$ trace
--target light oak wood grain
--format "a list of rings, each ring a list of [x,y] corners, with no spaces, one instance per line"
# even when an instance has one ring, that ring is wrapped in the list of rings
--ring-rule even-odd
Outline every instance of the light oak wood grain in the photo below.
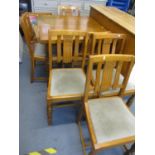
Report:
[[[48,42],[48,32],[50,29],[53,30],[76,30],[85,31],[89,33],[96,32],[102,32],[106,31],[106,29],[92,18],[90,17],[81,17],[63,16],[54,16],[48,17],[50,16],[42,17],[44,16],[40,17],[39,16],[38,21],[37,28],[35,32],[35,35],[38,36],[38,41],[43,42]],[[54,41],[54,38],[53,39]],[[56,39],[55,40],[56,42]]]
[[[128,31],[134,35],[135,35],[135,18],[132,16],[128,14],[127,13],[120,10],[116,8],[112,7],[108,7],[101,5],[92,5],[92,8],[98,11],[108,18],[109,19],[116,23],[127,30]]]

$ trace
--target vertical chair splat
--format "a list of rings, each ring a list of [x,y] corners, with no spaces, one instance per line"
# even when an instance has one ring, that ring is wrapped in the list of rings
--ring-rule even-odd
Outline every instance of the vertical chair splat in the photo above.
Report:
[[[103,91],[104,91],[108,90],[111,86],[112,85],[113,71],[114,68],[116,63],[114,62],[106,62],[104,65],[103,73],[102,74],[102,78],[100,90]]]
[[[112,43],[112,39],[106,39],[103,41],[102,48],[102,53],[100,54],[110,54],[110,48]]]
[[[63,44],[63,62],[66,63],[71,63],[72,61],[73,46],[73,36],[65,36],[64,34],[63,39],[64,39]]]
[[[121,85],[119,83],[119,78],[120,76],[123,63],[124,62],[118,62],[117,66],[116,67],[116,71],[114,79],[113,86],[112,85],[113,89],[119,88],[117,87],[121,87]]]
[[[61,61],[62,53],[61,49],[62,51],[61,40],[61,35],[57,36],[57,62],[60,63]]]

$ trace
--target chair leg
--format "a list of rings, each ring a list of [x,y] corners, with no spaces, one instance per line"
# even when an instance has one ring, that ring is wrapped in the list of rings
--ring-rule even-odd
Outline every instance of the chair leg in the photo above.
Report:
[[[35,77],[35,68],[37,64],[37,61],[36,60],[32,60],[31,63],[31,80],[30,78],[31,82],[31,83],[35,81],[47,81],[47,78],[45,77]]]
[[[35,68],[35,62],[33,60],[31,63],[31,83],[34,82],[34,78]]]
[[[128,108],[129,107],[132,105],[135,95],[134,93],[133,95],[131,95],[126,104],[127,104]]]
[[[47,113],[48,125],[51,125],[52,123],[52,112],[51,101],[48,101],[47,99]]]
[[[45,62],[47,73],[47,88],[48,86],[49,79],[49,75],[50,69],[49,71],[49,66],[48,62]]]
[[[95,155],[96,154],[94,150],[93,150],[88,154],[91,155]]]
[[[82,120],[83,112],[83,106],[81,106],[80,111],[77,117],[77,123],[78,123]]]

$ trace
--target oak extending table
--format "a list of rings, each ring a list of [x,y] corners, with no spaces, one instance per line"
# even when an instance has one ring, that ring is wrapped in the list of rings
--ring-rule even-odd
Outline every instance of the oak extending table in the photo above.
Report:
[[[36,37],[39,42],[47,43],[48,41],[48,31],[49,29],[58,30],[81,30],[89,32],[87,33],[96,32],[103,32],[107,30],[94,19],[91,17],[83,16],[79,17],[67,16],[58,16],[52,15],[54,16],[49,16],[37,17],[37,23],[34,27],[35,35]]]

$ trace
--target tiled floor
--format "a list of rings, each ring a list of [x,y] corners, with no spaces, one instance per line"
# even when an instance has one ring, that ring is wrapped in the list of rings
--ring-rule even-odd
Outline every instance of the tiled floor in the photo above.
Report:
[[[19,111],[20,117],[20,151],[19,155],[24,155],[29,152],[39,150],[50,147],[55,147],[58,151],[57,155],[82,155],[82,148],[80,140],[79,132],[77,124],[75,123],[75,119],[78,111],[77,107],[66,108],[54,109],[54,126],[47,126],[46,107],[46,98],[47,84],[43,82],[36,82],[31,84],[29,79],[30,67],[28,53],[24,52],[23,62],[20,66],[20,74],[19,72],[20,78],[20,113]],[[122,155],[123,153],[122,148],[115,148],[100,152],[98,155]],[[87,132],[85,135],[88,140],[88,133]],[[134,105],[132,109],[134,112]]]

